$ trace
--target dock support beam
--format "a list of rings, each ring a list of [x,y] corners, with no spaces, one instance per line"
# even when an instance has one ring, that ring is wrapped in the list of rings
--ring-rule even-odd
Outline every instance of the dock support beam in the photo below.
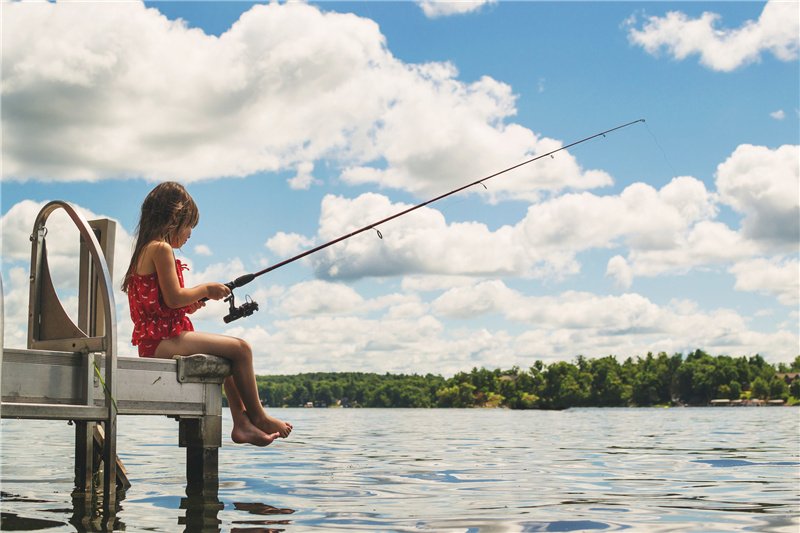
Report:
[[[186,448],[186,475],[187,481],[186,494],[190,497],[201,496],[205,498],[217,498],[219,486],[218,476],[219,468],[218,452],[221,445],[221,419],[212,420],[217,417],[202,417],[200,418],[179,418],[179,446]]]
[[[186,448],[186,498],[182,499],[181,508],[186,509],[185,525],[187,533],[217,527],[221,522],[217,517],[218,513],[225,506],[218,498],[219,484],[219,450],[221,446],[222,418],[222,383],[230,374],[230,361],[217,357],[200,355],[177,358],[177,380],[182,383],[202,382],[207,383],[216,383],[217,387],[205,387],[205,415],[197,417],[179,416],[179,446]]]

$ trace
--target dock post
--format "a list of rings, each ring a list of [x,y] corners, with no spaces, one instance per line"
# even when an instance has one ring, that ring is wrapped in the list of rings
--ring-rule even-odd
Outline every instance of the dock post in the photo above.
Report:
[[[196,531],[218,531],[217,527],[221,522],[217,517],[218,512],[225,506],[218,498],[219,482],[219,449],[222,444],[221,434],[222,428],[222,386],[205,388],[205,415],[197,417],[178,417],[179,425],[179,446],[186,448],[186,498],[182,499],[181,508],[186,509],[185,523],[187,532]],[[177,378],[180,383],[200,382],[221,384],[231,373],[229,361],[220,357],[205,355],[177,357]]]
[[[186,494],[190,497],[199,496],[205,498],[216,498],[218,494],[219,482],[218,477],[219,469],[218,452],[221,445],[221,417],[206,416],[198,418],[179,418],[179,446],[186,448],[186,473],[187,481]]]
[[[206,387],[204,401],[205,407],[203,416],[179,417],[179,446],[187,449],[187,496],[205,496],[216,498],[218,490],[218,451],[221,446],[222,410],[222,386]],[[221,384],[231,373],[230,362],[225,358],[201,354],[189,356],[176,356],[177,364],[176,377],[179,383],[212,383]]]

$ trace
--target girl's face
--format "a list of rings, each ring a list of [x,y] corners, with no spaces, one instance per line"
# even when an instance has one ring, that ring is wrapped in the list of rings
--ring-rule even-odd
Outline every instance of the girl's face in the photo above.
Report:
[[[182,228],[177,231],[175,236],[171,238],[170,244],[173,248],[180,249],[188,240],[191,236],[192,228],[187,226],[186,228]]]

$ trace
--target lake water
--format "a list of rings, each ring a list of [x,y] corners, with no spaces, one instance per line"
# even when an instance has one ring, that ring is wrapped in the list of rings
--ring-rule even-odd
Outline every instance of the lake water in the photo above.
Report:
[[[563,411],[352,409],[277,409],[270,412],[293,423],[295,429],[291,437],[264,449],[233,444],[227,436],[231,421],[227,421],[220,456],[220,510],[212,512],[212,526],[202,531],[248,532],[359,531],[535,532],[544,531],[744,531],[797,533],[800,529],[800,408],[728,408],[578,409]],[[63,422],[3,421],[2,426],[2,505],[6,531],[18,526],[45,531],[76,531],[69,521],[72,515],[73,428]],[[177,422],[164,417],[120,417],[118,451],[133,485],[121,503],[117,527],[126,531],[198,531],[185,507],[185,454],[177,445]]]

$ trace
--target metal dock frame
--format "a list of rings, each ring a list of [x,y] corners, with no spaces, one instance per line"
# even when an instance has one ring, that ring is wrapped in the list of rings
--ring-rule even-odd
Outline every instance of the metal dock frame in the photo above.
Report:
[[[8,419],[74,420],[76,428],[75,451],[75,497],[84,502],[86,517],[91,515],[98,489],[102,485],[102,507],[107,518],[115,515],[119,490],[130,486],[116,455],[117,415],[166,415],[179,421],[179,445],[186,448],[187,497],[204,499],[213,505],[218,503],[218,449],[221,445],[222,383],[231,372],[227,359],[206,355],[177,357],[173,360],[117,357],[117,334],[116,311],[109,265],[113,263],[115,223],[106,219],[89,222],[68,203],[55,200],[46,205],[37,217],[31,237],[32,249],[27,349],[3,349],[0,335],[0,360],[2,364],[0,417]],[[76,326],[64,310],[53,285],[47,260],[46,241],[48,216],[57,209],[64,209],[78,228],[81,239],[78,322]]]

